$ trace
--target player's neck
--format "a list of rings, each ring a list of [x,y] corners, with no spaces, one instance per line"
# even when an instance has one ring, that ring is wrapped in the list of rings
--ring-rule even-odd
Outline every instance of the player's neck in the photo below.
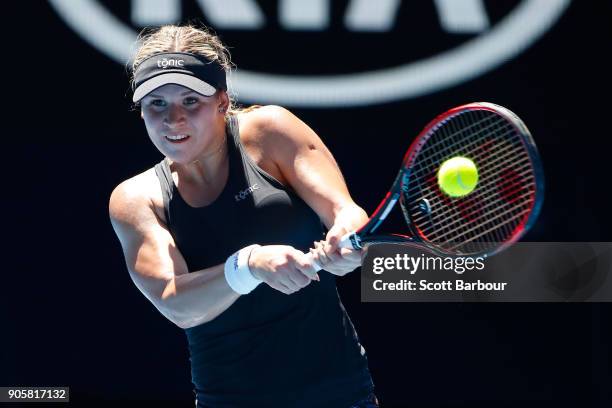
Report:
[[[195,184],[205,186],[214,184],[225,175],[228,160],[227,137],[224,131],[223,135],[217,138],[217,143],[200,155],[191,163],[178,165],[174,163],[174,168],[180,177],[191,184]]]
[[[204,184],[213,184],[217,180],[218,180],[225,170],[225,164],[227,163],[228,153],[226,137],[225,134],[218,144],[211,151],[204,153],[193,162],[187,166],[190,177],[195,181]]]

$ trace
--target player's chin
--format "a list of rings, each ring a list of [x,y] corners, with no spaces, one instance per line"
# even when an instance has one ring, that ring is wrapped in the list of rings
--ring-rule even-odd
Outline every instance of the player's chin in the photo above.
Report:
[[[185,165],[194,162],[196,158],[193,153],[193,149],[175,148],[171,147],[173,146],[167,147],[165,146],[163,153],[169,159],[173,162],[179,164]]]

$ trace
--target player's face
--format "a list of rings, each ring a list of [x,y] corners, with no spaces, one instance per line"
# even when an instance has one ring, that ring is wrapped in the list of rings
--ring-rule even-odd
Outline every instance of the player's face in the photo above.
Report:
[[[223,114],[219,113],[220,98],[218,93],[209,97],[204,96],[180,85],[169,84],[158,88],[142,99],[141,104],[141,110],[148,134],[154,144],[162,154],[174,161],[180,163],[189,163],[219,147],[219,140],[223,140],[225,130]]]

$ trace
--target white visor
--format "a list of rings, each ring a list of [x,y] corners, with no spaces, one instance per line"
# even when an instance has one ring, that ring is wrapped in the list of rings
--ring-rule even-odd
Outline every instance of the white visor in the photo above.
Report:
[[[132,98],[133,102],[138,102],[145,96],[156,89],[167,84],[177,84],[188,88],[204,96],[211,96],[215,94],[216,88],[211,85],[192,75],[177,73],[168,73],[156,76],[144,82],[139,86],[135,90]]]

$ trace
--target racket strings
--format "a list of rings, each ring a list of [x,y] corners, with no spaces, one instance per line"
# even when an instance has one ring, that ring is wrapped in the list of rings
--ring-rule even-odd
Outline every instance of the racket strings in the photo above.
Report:
[[[421,217],[415,217],[413,220],[414,223],[419,223],[427,219],[433,224],[437,221],[451,216],[453,211],[446,206],[441,212],[436,212],[434,207],[431,208],[431,213],[435,213],[435,216],[430,217],[426,215],[421,215]],[[493,207],[499,204],[496,202],[491,202],[481,207],[473,209],[471,213],[463,213],[462,218],[469,218],[481,211],[490,207]],[[514,180],[510,180],[508,181],[504,181],[500,186],[490,185],[487,191],[483,191],[482,194],[490,192],[495,188],[499,188],[503,190],[513,185]],[[529,176],[533,179],[531,168],[529,167],[519,175],[522,176]],[[520,188],[508,193],[509,197],[513,194],[530,187],[531,186],[521,186]],[[451,224],[447,224],[445,228],[449,228],[454,225],[459,223],[460,220],[457,220]],[[426,234],[430,231],[427,229],[423,229],[422,232]],[[413,210],[417,209],[418,205],[413,206]],[[444,207],[441,203],[437,208]]]
[[[455,251],[459,248],[471,243],[475,241],[475,240],[492,232],[507,224],[514,222],[514,219],[510,218],[497,225],[486,230],[478,235],[476,235],[467,240],[456,241],[456,239],[448,242],[453,243],[459,242],[459,244],[453,247],[449,247],[448,250]],[[527,209],[518,215],[526,215],[530,213],[531,209]],[[503,243],[508,240],[501,239],[493,242],[499,243]],[[483,246],[483,242],[477,242],[478,245]]]
[[[462,225],[449,231],[445,231],[442,235],[436,236],[435,240],[445,242],[458,242],[459,239],[464,237],[470,232],[482,227],[483,226],[492,223],[503,216],[515,210],[515,208],[511,206],[507,210],[500,213],[499,210],[504,208],[512,203],[507,204],[502,206],[503,207],[496,208],[482,215],[483,217],[487,217],[486,223],[479,225],[477,225],[469,229],[465,229]],[[528,197],[532,192],[528,192],[518,197],[520,199]],[[457,235],[454,235],[453,238],[448,239],[447,237],[452,235],[457,231],[461,232]],[[509,220],[510,221],[514,220],[511,217]]]
[[[448,158],[460,155],[472,159],[476,156],[481,154],[488,154],[493,149],[497,148],[500,145],[490,145],[496,142],[492,139],[479,139],[475,138],[470,142],[461,144],[459,147],[457,143],[448,146],[442,151],[434,157],[425,159],[414,165],[415,170],[410,173],[411,178],[415,180],[421,180],[430,177],[436,178],[438,168],[442,162]],[[480,132],[496,132],[504,130],[498,126],[500,124],[495,124],[482,129]],[[514,130],[509,128],[506,134],[511,134]],[[408,192],[412,194],[420,189],[418,187],[414,190]],[[473,150],[468,150],[473,147]]]
[[[499,164],[496,168],[502,167],[505,163],[501,162],[501,160],[505,160],[506,158],[511,159],[514,153],[513,146],[509,146],[503,142],[493,146],[495,148],[505,145],[507,146],[499,150],[500,154],[508,151],[509,154],[502,158],[501,159]],[[495,169],[486,168],[486,171],[479,171],[479,179],[482,180]],[[470,151],[467,156],[475,162],[483,156]],[[426,179],[429,184],[433,183],[437,183],[437,177],[436,173],[432,173]],[[418,187],[414,187],[407,190],[408,194],[411,195],[415,193],[418,193],[420,189]],[[437,195],[434,189],[428,194],[431,196]],[[422,195],[422,198],[428,198],[427,195]]]
[[[508,154],[504,161],[502,161],[493,168],[488,169],[480,174],[479,187],[473,193],[482,195],[489,193],[496,187],[500,188],[500,186],[495,184],[493,177],[498,174],[498,170],[505,168],[512,159],[512,154]],[[531,167],[531,163],[527,158],[523,157],[517,161],[514,161],[515,171],[519,172],[520,176],[533,177],[533,173]],[[449,215],[447,214],[453,211],[453,208],[448,206],[449,199],[444,196],[444,199],[436,201],[430,206],[431,210],[437,210],[441,207],[441,211],[436,211],[436,216],[440,217]],[[432,188],[426,193],[421,195],[421,199],[433,199],[440,196],[441,192],[437,191],[437,185],[436,188]],[[435,175],[427,179],[429,185],[436,185]],[[513,180],[503,180],[504,184]],[[413,210],[417,208],[418,204],[412,206]],[[418,217],[413,220],[418,221]],[[414,192],[408,194],[413,194]]]
[[[461,214],[463,221],[457,222],[438,231],[436,235],[430,234],[429,239],[433,241],[443,243],[466,242],[483,237],[487,241],[495,243],[503,242],[512,236],[512,231],[517,226],[504,223],[498,224],[504,220],[513,221],[520,221],[525,213],[531,210],[530,205],[526,208],[516,204],[517,202],[529,200],[533,197],[533,193],[532,189],[518,188],[514,189],[509,195],[511,201],[496,203],[485,208],[474,206],[475,210],[467,214]],[[473,222],[466,223],[464,220]],[[468,228],[471,224],[472,228]],[[486,233],[491,233],[486,236]],[[523,192],[518,195],[515,194]]]
[[[496,246],[510,239],[526,220],[534,204],[536,183],[530,158],[522,140],[514,125],[503,117],[488,111],[473,112],[469,111],[457,115],[434,127],[412,164],[409,179],[409,188],[405,189],[406,206],[413,222],[424,239],[448,251],[460,252],[484,252],[491,246]],[[467,197],[451,200],[440,191],[436,179],[437,169],[444,160],[457,155],[467,156],[475,162],[480,171],[480,179],[476,190]],[[424,198],[431,202],[428,212],[421,211],[421,204]]]
[[[514,202],[519,200],[524,201],[533,196],[534,190],[527,187],[527,191],[519,195],[515,194],[526,189],[525,187],[520,187],[511,192],[513,200],[501,205],[497,202],[480,207],[472,208],[472,212],[465,214],[461,214],[461,219],[456,219],[451,223],[438,230],[432,232],[431,229],[421,231],[426,235],[430,241],[435,242],[452,243],[460,241],[466,242],[470,241],[468,234],[479,229],[487,228],[489,224],[494,224],[496,229],[500,230],[504,224],[496,224],[497,220],[502,217],[507,218],[507,214],[511,214],[509,221],[513,221],[517,217],[524,215],[522,212],[516,213],[518,209]],[[485,219],[485,221],[470,228],[465,229],[465,219]],[[498,238],[493,240],[493,242],[503,242],[510,231],[506,231],[502,235],[498,234]],[[492,231],[490,228],[486,231]],[[526,211],[530,211],[529,207]]]
[[[530,157],[526,150],[520,132],[514,132],[510,135],[505,132],[497,137],[503,140],[503,137],[515,136],[507,139],[508,145],[516,148],[516,160],[502,170],[500,165],[495,170],[501,171],[496,175],[501,177],[502,182],[494,182],[495,178],[491,176],[491,183],[497,186],[498,200],[492,200],[494,209],[496,203],[502,203],[496,209],[500,211],[506,208],[506,202],[515,205],[515,212],[508,215],[508,210],[503,217],[515,218],[519,224],[525,222],[534,204],[535,188],[535,178]],[[511,239],[517,230],[513,222],[497,224],[495,228],[490,228],[484,223],[477,229],[470,231],[476,233],[484,230],[490,234],[477,234],[475,238],[481,238],[485,241],[491,241],[493,246]],[[487,202],[491,195],[486,187],[476,191],[476,195],[471,195],[473,201],[478,203]],[[491,160],[504,161],[505,156],[501,153],[509,149],[492,149]],[[470,242],[465,235],[450,238],[446,237],[446,240]],[[519,188],[524,185],[528,191],[532,189],[532,194],[524,194],[518,197],[514,195],[524,193],[525,188]],[[525,207],[527,212],[520,212]],[[486,220],[486,216],[479,219]],[[508,177],[509,173],[513,177]],[[495,218],[495,223],[499,222]],[[522,201],[525,205],[521,206]]]
[[[506,155],[499,157],[499,163],[495,166],[486,168],[486,170],[480,172],[480,184],[477,191],[483,191],[484,180],[486,180],[491,173],[505,165],[506,159],[511,160],[514,156],[514,151],[511,146],[503,142],[493,146],[494,149],[499,153],[509,152]],[[437,185],[435,170],[435,168],[429,170],[431,174],[427,178],[427,184],[430,188],[428,193],[423,194],[423,189],[420,185],[414,188],[408,189],[408,197],[414,197],[420,193],[420,197],[429,199],[438,196],[439,198],[442,194]],[[451,201],[444,196],[442,200],[433,205],[431,209],[436,209],[436,207],[447,206],[449,205],[443,201]],[[469,156],[477,163],[481,161],[481,155],[468,151]],[[430,163],[433,165],[437,167],[438,163]],[[505,146],[504,148],[499,148]],[[424,175],[420,177],[423,178]]]
[[[439,147],[443,144],[450,157],[453,153],[457,154],[456,145],[448,145],[448,138],[440,140],[442,141],[431,142],[425,146],[425,148],[418,152],[421,164],[416,163],[412,166],[410,176],[410,182],[417,184],[416,188],[407,188],[408,197],[417,197],[422,194],[421,192],[425,190],[421,184],[421,180],[425,178],[426,173],[419,174],[419,167],[426,167],[421,163],[425,162],[431,167],[436,166],[431,180],[435,180],[436,177],[435,172],[439,163],[433,159],[427,159],[428,155],[420,154],[424,151],[431,150],[432,146]],[[454,137],[462,137],[464,133],[477,128],[481,124],[489,120],[490,118],[482,118],[469,126],[462,122],[459,129],[454,129],[449,136]],[[470,142],[464,143],[462,147],[466,148],[474,146],[479,146],[476,150],[469,152],[469,156],[473,156],[475,151],[477,151],[481,146],[482,141],[476,138]],[[477,130],[477,133],[483,133],[499,126],[499,124],[508,125],[507,122],[500,121],[499,123],[488,124],[483,128]],[[442,125],[442,124],[432,128],[433,135]],[[455,123],[447,121],[442,123],[450,126]],[[439,195],[439,191],[436,186],[435,190]],[[431,138],[424,141],[429,141],[433,138]],[[423,200],[418,200],[419,203]]]
[[[460,134],[469,132],[473,129],[478,127],[483,122],[490,120],[490,117],[484,117],[486,118],[479,119],[475,122],[471,124],[462,126],[458,126],[454,132],[444,137],[451,138],[462,135]],[[447,143],[449,141],[442,139],[433,143],[428,140],[424,147],[418,151],[419,155],[424,155],[426,158],[429,150],[436,148],[441,144]],[[450,122],[460,115],[447,119],[447,120],[432,128],[430,133],[435,134],[435,132],[442,128],[446,125],[450,126],[454,126],[454,122]],[[502,119],[503,124],[507,124],[507,122]],[[477,113],[475,112],[469,112],[472,113]]]
[[[483,148],[489,147],[485,144],[495,141],[491,138],[485,139],[489,134],[500,131],[500,126],[507,126],[509,131],[515,129],[507,122],[502,120],[497,122],[491,123],[469,134],[474,129],[475,125],[458,125],[464,127],[447,135],[443,133],[444,128],[438,128],[439,132],[431,134],[430,139],[442,139],[440,140],[431,142],[432,146],[426,145],[419,153],[419,161],[415,161],[412,169],[417,171],[416,177],[424,177],[424,172],[429,170],[431,166],[435,166],[436,170],[440,164],[439,160],[445,158],[456,156],[462,154],[467,155],[465,150],[473,146],[477,146]],[[458,126],[453,122],[447,121],[446,124],[450,127]],[[478,120],[478,124],[484,123],[487,119]],[[430,152],[433,147],[438,148],[436,152]],[[423,172],[418,173],[422,168]],[[464,136],[467,134],[469,139]]]
[[[461,222],[455,224],[453,229],[448,229],[452,227],[445,227],[434,236],[430,234],[430,239],[448,245],[449,243],[464,242],[469,242],[480,238],[485,241],[489,241],[496,245],[509,239],[519,223],[523,220],[523,216],[529,213],[531,206],[526,207],[519,205],[521,201],[531,200],[534,192],[530,187],[526,189],[521,187],[517,188],[510,183],[503,188],[513,188],[513,190],[506,193],[506,201],[496,202],[486,208],[479,208],[476,204],[475,210],[468,214],[461,214],[462,218],[473,222],[469,223]],[[472,228],[468,228],[471,224]]]

